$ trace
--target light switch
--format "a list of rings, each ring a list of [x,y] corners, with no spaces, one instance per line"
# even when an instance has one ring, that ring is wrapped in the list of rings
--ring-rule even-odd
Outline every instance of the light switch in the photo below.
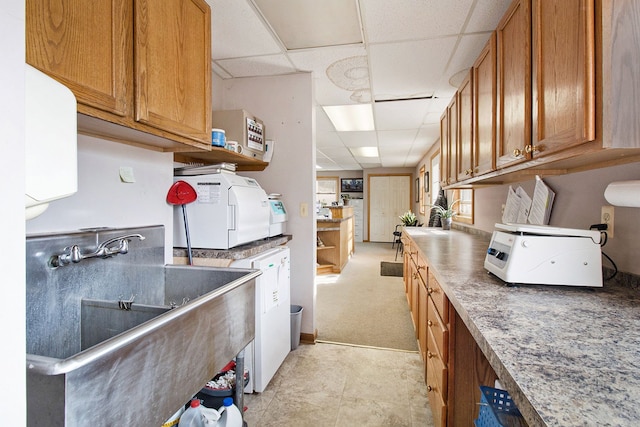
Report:
[[[300,216],[303,217],[307,217],[308,215],[308,204],[306,203],[301,203],[300,206]]]

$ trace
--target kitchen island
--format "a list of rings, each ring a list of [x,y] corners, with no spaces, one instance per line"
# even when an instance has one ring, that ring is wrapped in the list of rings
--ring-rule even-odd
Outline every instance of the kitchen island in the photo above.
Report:
[[[332,206],[328,208],[331,214],[331,218],[323,217],[317,217],[317,266],[316,270],[317,274],[323,274],[340,273],[347,263],[355,248],[354,223],[354,212],[353,207],[347,206]]]
[[[625,284],[605,282],[603,288],[584,288],[532,285],[509,286],[485,270],[483,264],[491,236],[485,233],[472,234],[457,230],[443,231],[437,228],[411,228],[404,230],[410,241],[410,250],[421,256],[426,263],[429,280],[438,281],[451,306],[464,324],[488,361],[504,389],[509,392],[529,426],[623,426],[640,425],[640,407],[636,404],[640,398],[640,294],[632,282]],[[454,407],[456,402],[447,402]]]

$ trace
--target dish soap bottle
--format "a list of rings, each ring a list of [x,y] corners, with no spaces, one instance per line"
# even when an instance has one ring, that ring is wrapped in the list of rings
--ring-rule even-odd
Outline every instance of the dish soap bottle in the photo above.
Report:
[[[196,399],[192,399],[189,408],[184,412],[180,418],[179,422],[178,427],[205,427],[204,419],[202,411],[200,405],[200,400]]]
[[[239,409],[233,402],[233,397],[226,397],[223,401],[223,405],[218,411],[220,415],[220,418],[217,425],[220,427],[243,427],[243,420],[242,415]]]

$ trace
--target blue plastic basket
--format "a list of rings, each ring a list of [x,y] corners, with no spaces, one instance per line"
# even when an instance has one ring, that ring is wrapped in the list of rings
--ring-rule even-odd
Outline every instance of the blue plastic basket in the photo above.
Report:
[[[474,421],[475,427],[500,427],[526,425],[519,410],[515,405],[507,391],[485,386],[479,386],[482,393],[478,418]]]

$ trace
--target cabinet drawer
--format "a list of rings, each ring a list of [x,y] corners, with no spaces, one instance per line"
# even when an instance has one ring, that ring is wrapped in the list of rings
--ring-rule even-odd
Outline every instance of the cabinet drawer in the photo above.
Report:
[[[434,376],[435,370],[430,358],[427,361],[427,385],[428,397],[434,421],[434,427],[445,427],[446,425],[447,408],[443,398],[444,394],[437,384],[437,380]]]
[[[443,397],[447,392],[448,381],[447,370],[447,361],[441,359],[441,356],[436,346],[432,332],[428,330],[428,338],[426,355],[427,363],[427,370],[431,370],[431,373],[427,372],[427,383],[429,380],[429,375],[432,379],[432,384],[434,384],[442,391]]]
[[[435,306],[441,318],[445,324],[449,324],[449,308],[448,299],[442,288],[431,271],[428,271],[428,275],[427,288],[429,294],[433,300]]]
[[[428,298],[427,321],[428,329],[433,336],[436,345],[443,360],[448,360],[448,350],[449,332],[447,327],[443,322],[436,309],[432,298]]]

